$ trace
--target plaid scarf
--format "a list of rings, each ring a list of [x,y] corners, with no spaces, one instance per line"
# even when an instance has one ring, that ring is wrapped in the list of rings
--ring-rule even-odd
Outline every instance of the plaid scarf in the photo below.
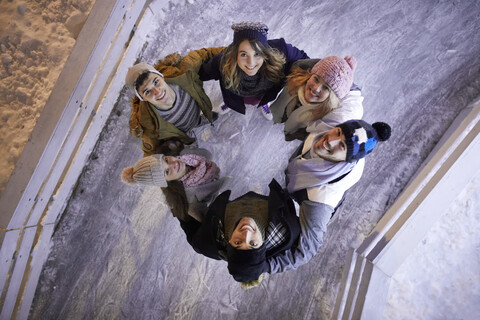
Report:
[[[273,248],[277,247],[283,244],[286,240],[286,238],[287,228],[281,223],[276,224],[276,225],[272,222],[270,222],[267,228],[266,233],[266,239],[265,241],[266,249],[269,250]]]

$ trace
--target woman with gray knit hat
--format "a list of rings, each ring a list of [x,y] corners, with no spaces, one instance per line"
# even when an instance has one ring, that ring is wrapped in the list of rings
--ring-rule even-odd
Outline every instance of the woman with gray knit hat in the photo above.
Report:
[[[200,74],[201,81],[220,80],[220,86],[224,102],[221,111],[225,112],[232,109],[245,115],[245,104],[258,106],[262,111],[264,116],[271,120],[268,103],[274,100],[284,85],[285,78],[289,71],[292,63],[300,59],[308,59],[307,53],[285,42],[284,38],[271,40],[267,40],[268,27],[264,24],[256,22],[244,22],[231,25],[234,32],[233,41],[224,52],[216,55],[209,61],[203,64]]]
[[[121,178],[124,183],[131,185],[148,185],[161,187],[166,197],[167,203],[176,217],[183,218],[188,215],[192,216],[196,219],[201,220],[201,214],[205,212],[206,206],[201,203],[208,204],[212,199],[225,180],[219,178],[220,170],[216,164],[208,159],[210,155],[205,149],[190,149],[185,153],[177,157],[157,154],[140,159],[134,166],[128,167],[122,171]]]
[[[273,115],[273,119],[275,123],[285,122],[284,132],[287,140],[298,139],[302,140],[307,136],[307,132],[327,130],[325,123],[334,121],[340,123],[350,119],[360,119],[363,115],[362,97],[360,88],[353,84],[353,77],[357,64],[356,58],[349,56],[343,57],[331,56],[323,59],[300,60],[295,63],[290,74],[287,78],[287,84],[282,92],[270,108]]]

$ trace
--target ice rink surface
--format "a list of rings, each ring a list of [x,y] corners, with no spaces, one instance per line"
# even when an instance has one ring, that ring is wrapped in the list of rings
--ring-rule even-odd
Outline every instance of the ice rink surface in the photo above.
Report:
[[[364,119],[369,122],[382,121],[389,123],[394,131],[390,140],[379,145],[367,159],[363,178],[348,193],[337,220],[329,226],[324,245],[310,263],[294,271],[267,276],[259,288],[245,292],[228,274],[225,262],[210,260],[195,253],[188,244],[178,222],[172,216],[159,189],[152,187],[132,187],[122,184],[119,177],[123,168],[133,164],[142,156],[140,141],[130,136],[128,130],[130,91],[122,93],[54,234],[50,255],[44,267],[31,310],[31,319],[328,319],[332,313],[348,249],[359,245],[398,196],[458,113],[480,94],[480,4],[476,1],[302,1],[298,0],[256,1],[172,1],[168,10],[156,13],[142,58],[151,64],[175,51],[184,54],[193,49],[230,44],[233,35],[230,24],[243,21],[261,21],[269,25],[269,39],[284,37],[286,41],[305,51],[313,58],[352,55],[359,61],[354,78],[364,94]],[[290,155],[299,142],[286,143],[283,138],[283,125],[272,125],[254,107],[247,107],[246,116],[232,112],[220,116],[213,127],[208,126],[194,130],[199,146],[210,150],[223,175],[232,177],[223,189],[232,189],[231,200],[251,190],[265,194],[272,177],[284,185],[283,171]],[[216,108],[222,103],[217,82],[210,82],[205,85]],[[388,319],[406,319],[398,309],[389,309]],[[443,299],[463,301],[472,297],[467,291],[464,297],[444,295]],[[443,318],[461,318],[461,310],[452,310]],[[422,306],[417,306],[419,317],[425,314]]]

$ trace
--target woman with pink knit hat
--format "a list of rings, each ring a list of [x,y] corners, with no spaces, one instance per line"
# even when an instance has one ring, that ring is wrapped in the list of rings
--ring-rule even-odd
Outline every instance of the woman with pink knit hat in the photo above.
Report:
[[[161,187],[162,190],[166,197],[166,201],[175,217],[184,218],[188,214],[196,219],[200,219],[200,217],[207,205],[214,197],[219,190],[225,179],[219,179],[220,170],[216,164],[208,159],[211,158],[209,151],[202,149],[186,149],[184,154],[176,157],[160,154],[156,154],[142,158],[133,166],[125,168],[122,172],[121,178],[124,183],[131,185],[149,185]]]
[[[355,58],[351,56],[344,57],[330,56],[323,59],[300,60],[295,63],[290,74],[287,78],[287,84],[277,99],[270,107],[275,123],[285,122],[285,130],[286,140],[304,139],[308,132],[331,130],[331,126],[325,124],[324,118],[328,117],[331,122],[341,123],[351,119],[361,119],[363,115],[362,96],[359,88],[353,84],[353,76],[357,63]]]

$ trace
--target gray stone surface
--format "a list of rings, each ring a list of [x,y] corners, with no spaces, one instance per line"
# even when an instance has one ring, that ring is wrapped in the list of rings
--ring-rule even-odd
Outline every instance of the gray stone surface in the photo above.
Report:
[[[174,51],[185,53],[190,49],[228,44],[232,40],[231,22],[262,21],[270,27],[270,38],[282,37],[314,57],[354,55],[359,60],[354,81],[363,88],[365,121],[387,121],[393,128],[392,137],[367,158],[364,174],[360,182],[350,190],[335,222],[329,226],[324,245],[310,263],[294,271],[266,277],[260,288],[246,292],[229,277],[225,262],[210,260],[197,254],[189,247],[179,226],[165,205],[163,195],[157,189],[124,186],[119,179],[120,171],[141,157],[140,142],[128,135],[129,94],[122,93],[98,144],[58,225],[52,241],[51,253],[44,267],[31,311],[31,319],[256,319],[328,319],[333,308],[348,249],[359,245],[398,196],[458,113],[480,94],[480,33],[479,6],[477,1],[300,1],[212,1],[172,4],[169,13],[159,13],[160,27],[151,34],[143,56],[150,63]],[[221,117],[213,127],[195,131],[199,146],[209,149],[225,175],[233,177],[225,187],[232,190],[232,198],[251,190],[264,193],[272,176],[284,183],[282,172],[296,143],[284,143],[280,124],[273,126],[263,118],[259,111],[249,108],[245,116],[231,112]],[[221,101],[217,83],[208,83],[207,88],[217,106]]]

